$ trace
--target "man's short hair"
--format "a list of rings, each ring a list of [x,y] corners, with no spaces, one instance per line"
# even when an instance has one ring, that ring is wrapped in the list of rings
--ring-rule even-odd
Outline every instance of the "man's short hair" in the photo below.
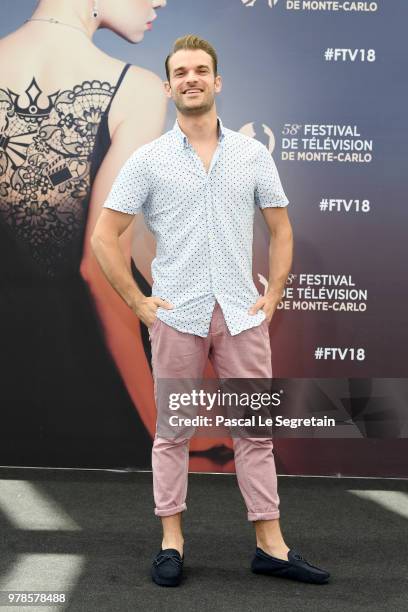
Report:
[[[214,75],[217,76],[218,60],[216,52],[212,45],[204,39],[192,34],[189,34],[177,39],[174,44],[171,53],[167,57],[165,61],[165,65],[167,80],[170,81],[169,61],[173,54],[180,50],[194,50],[201,49],[210,55],[212,59]]]

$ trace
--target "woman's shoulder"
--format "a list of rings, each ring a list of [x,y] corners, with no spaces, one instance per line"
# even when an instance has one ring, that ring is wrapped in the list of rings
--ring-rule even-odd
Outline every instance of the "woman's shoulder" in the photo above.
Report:
[[[110,65],[110,71],[114,73],[117,84],[127,62],[129,66],[121,81],[113,103],[111,113],[113,120],[117,119],[119,121],[122,119],[140,116],[152,112],[162,113],[166,103],[163,81],[158,74],[150,70],[135,64],[110,56],[99,48],[100,60],[105,62],[106,66]]]
[[[131,64],[128,71],[129,75],[128,79],[129,87],[132,87],[140,93],[140,88],[143,87],[148,92],[163,91],[163,82],[159,75],[158,75],[152,71],[136,65]]]
[[[130,117],[135,116],[149,112],[161,112],[165,107],[166,103],[163,82],[159,75],[150,70],[137,65],[131,64],[126,72],[115,97],[114,106],[111,111],[115,114],[115,108],[119,115]],[[124,63],[118,60],[117,73],[121,73],[120,64],[124,69]]]
[[[96,52],[99,56],[100,61],[104,63],[107,67],[109,65],[119,73],[122,66],[122,69],[126,63],[130,64],[127,72],[126,81],[131,85],[138,85],[142,84],[148,87],[162,86],[163,82],[157,74],[150,70],[110,55],[98,48],[96,48]]]

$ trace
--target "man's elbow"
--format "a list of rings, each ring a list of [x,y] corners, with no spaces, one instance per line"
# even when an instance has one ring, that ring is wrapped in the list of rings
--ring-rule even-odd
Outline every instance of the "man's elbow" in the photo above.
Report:
[[[101,254],[101,252],[105,250],[108,245],[112,240],[112,237],[109,237],[106,230],[97,222],[97,223],[91,235],[90,240],[91,249],[96,257]]]
[[[117,249],[119,245],[119,239],[121,235],[125,230],[129,224],[129,215],[122,213],[110,211],[103,211],[99,217],[90,236],[90,243],[93,253],[97,256],[102,254],[108,250],[111,251]]]
[[[290,222],[288,219],[276,224],[270,228],[271,237],[274,239],[278,239],[286,242],[289,241],[293,241],[293,232],[292,227]]]
[[[95,227],[92,233],[90,238],[90,242],[91,248],[94,254],[96,255],[99,247],[100,241],[100,233],[97,227]]]
[[[288,221],[287,223],[286,223],[283,231],[285,232],[286,238],[289,241],[293,242],[293,229],[291,224],[289,220]]]

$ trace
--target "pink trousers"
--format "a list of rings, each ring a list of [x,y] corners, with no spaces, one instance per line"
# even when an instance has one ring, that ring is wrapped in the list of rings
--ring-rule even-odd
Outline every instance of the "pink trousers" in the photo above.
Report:
[[[220,305],[216,302],[211,321],[209,333],[206,338],[178,331],[156,318],[150,330],[153,375],[155,384],[155,396],[157,401],[156,387],[158,378],[202,378],[208,357],[218,378],[272,378],[271,353],[268,325],[266,320],[258,326],[244,331],[234,336],[230,335]],[[233,437],[235,467],[238,483],[247,508],[248,521],[275,519],[279,517],[279,500],[272,438],[237,438]],[[189,458],[189,438],[172,440],[158,436],[156,431],[152,451],[153,489],[156,516],[169,516],[186,510]]]

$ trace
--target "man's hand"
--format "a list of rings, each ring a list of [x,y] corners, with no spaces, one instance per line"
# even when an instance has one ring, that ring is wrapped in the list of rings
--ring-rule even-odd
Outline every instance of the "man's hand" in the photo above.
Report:
[[[161,307],[167,309],[171,309],[175,307],[172,304],[158,297],[153,296],[149,297],[143,296],[132,305],[132,310],[142,321],[149,329],[152,326],[155,320],[158,307]]]
[[[255,314],[261,309],[263,310],[266,316],[266,320],[270,323],[277,306],[281,300],[281,296],[274,293],[268,293],[258,299],[250,308],[248,312],[250,314]]]

